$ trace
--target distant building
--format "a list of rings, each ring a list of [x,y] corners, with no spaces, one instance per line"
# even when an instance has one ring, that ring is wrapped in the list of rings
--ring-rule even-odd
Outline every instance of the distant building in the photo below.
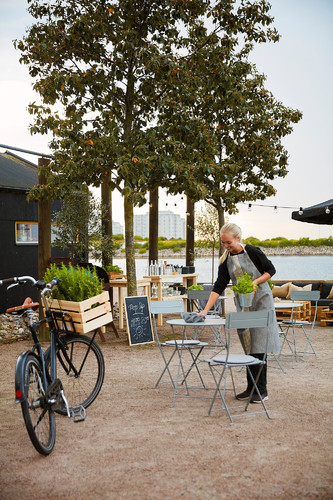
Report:
[[[174,238],[185,239],[186,236],[185,221],[181,216],[170,211],[159,211],[159,226],[158,235],[165,237],[168,239]],[[134,234],[138,236],[145,237],[149,237],[149,213],[144,213],[146,214],[134,215]]]
[[[124,235],[124,229],[122,225],[118,222],[112,221],[112,233],[115,235],[120,234]]]

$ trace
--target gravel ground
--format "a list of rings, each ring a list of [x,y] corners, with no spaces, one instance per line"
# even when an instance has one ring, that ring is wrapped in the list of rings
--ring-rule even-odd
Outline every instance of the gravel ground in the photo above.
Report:
[[[217,412],[206,418],[209,400],[184,397],[177,399],[175,407],[171,407],[172,393],[170,384],[162,384],[156,389],[151,389],[162,368],[162,359],[156,345],[129,347],[125,330],[120,333],[120,339],[116,339],[111,331],[106,333],[107,343],[101,343],[106,365],[105,381],[99,396],[92,406],[88,408],[86,421],[75,424],[67,418],[56,415],[57,437],[53,453],[47,457],[40,456],[33,448],[24,425],[20,407],[14,404],[14,372],[17,355],[31,346],[28,340],[0,345],[0,366],[2,374],[0,416],[0,498],[8,500],[25,499],[164,499],[325,499],[333,498],[332,473],[332,364],[333,343],[332,327],[318,327],[314,331],[313,340],[318,356],[307,356],[305,362],[299,361],[293,369],[289,361],[285,361],[287,375],[270,365],[268,376],[269,400],[267,404],[272,420],[262,414],[237,419],[232,427],[225,413]],[[244,390],[245,373],[235,373],[237,390]],[[207,383],[212,387],[210,375],[205,363],[202,372]],[[169,326],[159,328],[162,335],[170,335]],[[195,394],[209,393],[200,389]],[[231,404],[233,399],[230,393],[228,400]]]

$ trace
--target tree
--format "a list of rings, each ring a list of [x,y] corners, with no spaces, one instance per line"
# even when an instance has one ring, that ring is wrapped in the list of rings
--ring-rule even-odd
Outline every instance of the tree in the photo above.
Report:
[[[55,238],[53,242],[53,246],[59,246],[62,250],[70,249],[70,257],[73,262],[79,262],[83,260],[83,256],[86,251],[90,252],[93,258],[97,260],[101,260],[103,255],[109,260],[113,255],[115,248],[112,238],[103,231],[102,224],[105,207],[95,199],[93,195],[87,190],[81,190],[69,194],[63,198],[61,210],[53,214],[53,219]]]
[[[204,245],[212,248],[212,284],[215,279],[214,265],[215,253],[215,245],[219,242],[220,238],[220,229],[218,213],[215,207],[211,205],[206,203],[204,208],[200,212],[196,214],[195,221],[196,233],[199,238],[203,240],[201,243]]]
[[[276,30],[269,28],[274,19],[269,15],[269,5],[266,0],[255,1],[241,0],[236,5],[233,0],[212,1],[208,0],[126,0],[110,2],[106,0],[60,0],[47,2],[30,0],[29,12],[37,21],[16,45],[22,53],[21,61],[29,66],[30,75],[35,79],[34,88],[41,96],[42,104],[32,103],[29,109],[34,117],[32,133],[53,133],[50,146],[54,153],[54,160],[50,165],[48,182],[32,191],[31,197],[60,196],[69,186],[78,188],[83,184],[99,186],[106,178],[110,178],[110,188],[119,190],[124,196],[126,258],[129,296],[136,292],[133,227],[133,205],[143,203],[146,192],[160,186],[167,186],[170,190],[185,191],[193,202],[204,197],[209,188],[204,179],[215,177],[215,168],[211,174],[209,168],[216,153],[217,138],[211,136],[210,126],[214,126],[216,117],[210,107],[214,99],[213,85],[218,85],[217,70],[225,83],[236,108],[234,72],[229,80],[225,75],[237,47],[239,35],[243,37],[245,46],[257,41],[278,40]]]

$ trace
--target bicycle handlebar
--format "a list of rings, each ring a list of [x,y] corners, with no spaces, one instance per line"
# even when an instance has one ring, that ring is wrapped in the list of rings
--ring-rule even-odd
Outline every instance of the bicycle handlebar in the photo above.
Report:
[[[22,276],[20,277],[16,277],[0,280],[0,286],[8,284],[15,284],[13,283],[19,284],[23,283],[27,281],[31,281],[33,283],[31,284],[36,284],[36,280],[33,277],[29,276]]]

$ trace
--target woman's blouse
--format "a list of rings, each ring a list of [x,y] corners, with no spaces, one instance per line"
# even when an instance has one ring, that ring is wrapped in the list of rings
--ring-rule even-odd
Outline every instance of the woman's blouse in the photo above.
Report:
[[[262,251],[257,247],[247,244],[245,247],[247,254],[258,270],[262,275],[266,272],[272,277],[276,272],[275,268],[272,263]],[[213,291],[221,295],[224,290],[230,281],[230,277],[229,272],[227,266],[227,258],[219,267],[218,272],[218,276],[213,287]],[[240,254],[244,253],[243,249]]]

